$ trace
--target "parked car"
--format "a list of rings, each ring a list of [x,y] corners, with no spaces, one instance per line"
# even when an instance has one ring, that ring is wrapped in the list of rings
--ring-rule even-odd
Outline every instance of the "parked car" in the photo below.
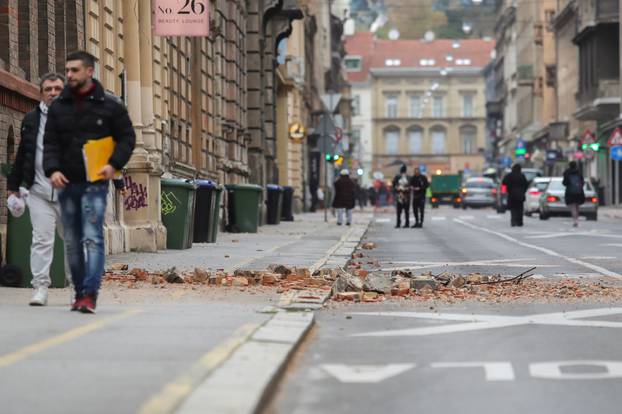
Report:
[[[530,216],[534,213],[539,211],[540,196],[546,188],[548,184],[552,177],[535,177],[529,187],[526,194],[526,199],[524,205],[524,215]]]
[[[497,192],[496,207],[497,213],[505,213],[508,207],[507,206],[508,195],[506,186],[502,185],[502,180],[500,180],[497,188]],[[522,172],[525,176],[528,182],[532,183],[531,182],[534,178],[543,176],[542,170],[535,168],[523,168]],[[507,175],[512,169],[506,169],[503,176]]]
[[[563,177],[552,177],[546,188],[540,196],[539,203],[539,216],[541,220],[546,220],[552,216],[571,216],[569,207],[566,204],[564,199],[565,191],[565,187],[562,183]],[[586,217],[587,220],[597,220],[598,212],[598,207],[599,201],[596,193],[590,182],[586,179],[584,189],[586,202],[579,207],[579,214]]]
[[[462,200],[462,208],[465,209],[468,207],[490,207],[495,205],[497,189],[495,182],[491,178],[481,177],[476,177],[466,180],[461,190]]]

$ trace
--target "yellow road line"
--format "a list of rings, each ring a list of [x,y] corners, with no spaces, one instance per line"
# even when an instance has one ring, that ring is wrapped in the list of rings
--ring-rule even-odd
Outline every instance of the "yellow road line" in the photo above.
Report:
[[[162,390],[148,400],[139,410],[137,414],[167,414],[172,413],[206,376],[224,361],[258,329],[259,324],[245,324],[234,332],[231,337],[204,355],[186,372],[182,374],[170,383],[164,386]]]
[[[41,352],[50,348],[70,341],[102,328],[111,323],[122,320],[141,312],[138,310],[129,310],[120,314],[93,322],[70,330],[62,334],[33,344],[16,351],[0,356],[0,368],[2,368],[23,360],[34,354]]]

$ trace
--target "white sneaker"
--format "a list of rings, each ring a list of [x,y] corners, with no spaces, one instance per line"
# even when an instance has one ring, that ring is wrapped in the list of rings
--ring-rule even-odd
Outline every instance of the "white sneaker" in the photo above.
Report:
[[[41,286],[36,288],[32,298],[31,299],[29,304],[32,306],[45,306],[47,305],[48,295],[48,288],[45,286]]]

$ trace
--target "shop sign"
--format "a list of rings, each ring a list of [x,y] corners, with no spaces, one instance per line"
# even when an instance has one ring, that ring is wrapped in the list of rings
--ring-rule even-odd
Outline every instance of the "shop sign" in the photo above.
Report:
[[[209,34],[209,0],[154,0],[154,33],[158,36],[170,36],[207,37]]]

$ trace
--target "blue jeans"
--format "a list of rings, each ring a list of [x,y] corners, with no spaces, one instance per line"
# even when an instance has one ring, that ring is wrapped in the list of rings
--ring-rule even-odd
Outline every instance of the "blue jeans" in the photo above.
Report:
[[[60,192],[59,197],[62,219],[64,227],[64,240],[73,282],[77,295],[97,294],[101,284],[101,279],[104,273],[105,257],[103,226],[109,185],[107,181],[102,183],[70,183]]]

